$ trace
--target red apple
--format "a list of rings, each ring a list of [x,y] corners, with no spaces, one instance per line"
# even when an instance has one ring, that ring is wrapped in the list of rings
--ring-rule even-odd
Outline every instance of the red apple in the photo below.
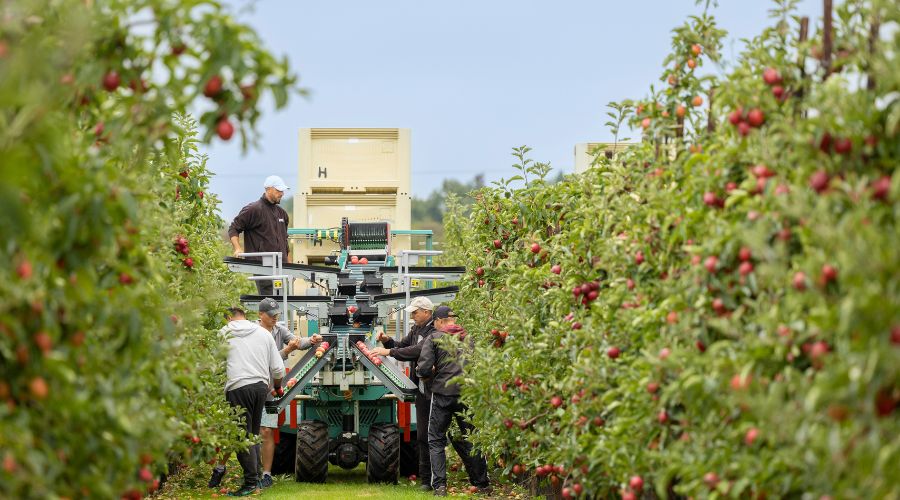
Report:
[[[827,172],[823,170],[819,170],[812,174],[810,178],[809,183],[810,187],[820,194],[827,190],[830,182],[830,178]]]
[[[872,183],[872,198],[878,200],[885,201],[887,200],[891,185],[891,177],[886,175],[881,177]]]
[[[497,239],[496,239],[494,240],[493,241],[493,245],[495,249],[497,249],[501,248],[502,244],[501,240]]]
[[[646,389],[649,393],[654,394],[658,391],[660,385],[656,382],[649,382],[646,387]]]
[[[620,349],[617,347],[611,347],[607,350],[607,354],[610,358],[615,359],[619,357],[620,355]]]
[[[635,264],[640,265],[646,260],[642,251],[637,251],[634,257],[634,260]]]
[[[836,280],[838,275],[837,269],[829,264],[825,264],[822,268],[822,283],[827,284]]]
[[[550,404],[555,408],[559,408],[563,403],[563,399],[558,396],[553,396],[550,400]]]
[[[476,276],[483,276],[484,272],[484,271],[483,267],[478,267],[475,272]]]
[[[33,274],[33,268],[31,264],[28,260],[23,260],[18,264],[16,268],[16,272],[20,279],[26,280],[31,278]]]
[[[639,492],[642,490],[644,483],[643,479],[639,476],[636,475],[631,477],[629,481],[629,485],[634,492]]]
[[[756,427],[749,429],[745,435],[744,441],[747,446],[751,446],[759,436],[759,431]]]
[[[740,136],[745,137],[751,132],[752,128],[747,122],[742,121],[737,124],[737,129]]]
[[[666,319],[667,323],[672,324],[676,324],[678,321],[678,315],[676,311],[670,311],[667,315]]]
[[[733,125],[737,126],[738,124],[742,122],[743,116],[743,109],[739,107],[731,112],[728,117],[729,122]]]
[[[745,276],[753,272],[754,268],[753,264],[751,262],[745,261],[740,264],[739,268],[739,272],[741,276]]]
[[[766,84],[770,85],[770,86],[782,83],[782,78],[779,72],[774,68],[769,67],[764,70],[763,74],[763,78]]]
[[[540,252],[541,248],[540,244],[538,243],[533,243],[530,248],[532,253],[536,254]]]
[[[842,155],[849,154],[852,150],[853,145],[851,139],[847,138],[839,138],[835,141],[834,148],[835,152]]]
[[[110,71],[103,76],[102,83],[104,89],[111,92],[116,90],[121,84],[121,79],[119,75],[116,71]]]
[[[800,291],[804,291],[806,288],[806,281],[807,283],[806,275],[801,271],[799,271],[794,274],[792,281],[793,286],[796,290]]]
[[[226,118],[222,118],[217,124],[216,131],[219,137],[223,140],[229,140],[233,135],[234,131],[234,127],[230,121]]]
[[[759,127],[763,124],[765,120],[765,116],[763,112],[758,108],[754,108],[748,113],[747,120],[748,124],[753,127]]]
[[[704,266],[708,272],[715,274],[718,263],[718,258],[715,256],[710,256],[705,259]]]
[[[668,414],[665,410],[661,410],[657,415],[657,419],[660,424],[664,424],[668,422],[669,418]]]
[[[662,360],[666,360],[671,354],[671,352],[669,348],[664,348],[660,350],[659,357]]]
[[[214,98],[220,94],[222,90],[223,84],[222,78],[218,75],[213,75],[205,84],[203,93],[206,97],[210,98]]]
[[[704,483],[711,489],[715,489],[719,481],[719,478],[717,474],[713,472],[708,472],[710,473],[705,474],[703,478]]]
[[[780,85],[776,85],[772,87],[772,93],[775,98],[780,100],[784,97],[785,93],[785,88]]]
[[[746,247],[742,247],[739,251],[739,252],[738,256],[740,261],[745,262],[749,261],[752,257],[752,253],[750,249]]]
[[[558,265],[553,265],[551,268],[551,272],[558,275],[561,274],[561,266],[557,264]]]

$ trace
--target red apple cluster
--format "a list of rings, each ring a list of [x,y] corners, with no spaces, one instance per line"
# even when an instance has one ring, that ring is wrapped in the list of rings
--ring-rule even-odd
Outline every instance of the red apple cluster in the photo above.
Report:
[[[331,345],[327,342],[324,342],[320,343],[315,352],[315,356],[316,358],[320,358],[323,356],[330,346]]]
[[[503,346],[508,336],[508,331],[503,331],[496,329],[492,329],[490,332],[493,338],[493,345],[498,348]]]
[[[765,114],[760,108],[753,108],[746,112],[743,107],[739,106],[728,117],[729,122],[736,127],[738,132],[742,137],[746,137],[750,133],[752,129],[761,127],[765,122]]]
[[[781,100],[785,99],[787,95],[783,86],[782,87],[783,78],[777,69],[769,67],[764,70],[763,77],[764,82],[771,87],[771,90],[776,99]]]
[[[599,295],[599,280],[592,281],[573,287],[572,293],[576,300],[581,296],[581,304],[588,308],[591,302],[597,299]]]
[[[188,240],[183,236],[178,236],[175,240],[174,245],[177,252],[186,256],[182,261],[182,263],[187,269],[192,269],[194,265],[194,260],[190,257],[188,257],[190,250]]]
[[[357,341],[356,346],[360,351],[364,355],[377,367],[379,367],[383,364],[381,358],[377,355],[369,351],[369,350],[365,343],[361,341]]]

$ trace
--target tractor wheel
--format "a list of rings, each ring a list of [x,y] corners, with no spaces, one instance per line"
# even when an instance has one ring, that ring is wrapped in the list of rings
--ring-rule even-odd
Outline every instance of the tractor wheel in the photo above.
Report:
[[[299,422],[296,443],[295,480],[299,482],[325,483],[328,467],[329,436],[327,424],[319,421],[306,420]]]
[[[410,441],[408,442],[403,441],[401,436],[400,448],[399,471],[401,476],[406,477],[414,474],[418,474],[418,446],[416,432],[412,431],[410,434]]]
[[[377,424],[370,427],[368,442],[367,478],[369,483],[385,483],[396,484],[398,479],[398,470],[400,450],[400,430],[395,424]]]
[[[284,432],[280,432],[280,437],[279,441],[276,445],[273,458],[272,471],[272,475],[278,475],[289,474],[295,471],[296,455],[296,434]]]

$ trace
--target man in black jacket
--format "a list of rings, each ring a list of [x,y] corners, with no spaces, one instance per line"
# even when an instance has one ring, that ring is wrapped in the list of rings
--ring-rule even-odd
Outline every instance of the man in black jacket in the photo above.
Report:
[[[435,305],[426,297],[415,297],[406,309],[415,324],[411,329],[408,335],[398,342],[380,332],[379,339],[385,347],[375,347],[372,352],[379,355],[393,357],[398,360],[412,362],[412,366],[410,380],[420,387],[415,399],[416,415],[416,425],[419,468],[419,476],[422,482],[422,489],[427,491],[432,489],[430,478],[432,478],[430,458],[428,448],[428,429],[430,401],[430,391],[422,380],[415,374],[415,365],[418,360],[423,343],[436,331],[433,325],[432,312]]]
[[[464,374],[462,364],[467,351],[471,352],[474,345],[471,337],[466,338],[466,331],[455,323],[455,316],[448,306],[439,306],[434,314],[437,331],[424,341],[415,371],[420,377],[432,379],[430,385],[432,394],[428,436],[428,444],[432,469],[432,484],[435,496],[446,496],[446,458],[447,432],[452,421],[456,420],[461,432],[459,436],[450,441],[463,462],[471,484],[482,493],[491,493],[487,470],[486,458],[481,454],[473,454],[473,445],[465,438],[475,427],[463,416],[466,408],[460,401],[460,386],[449,381]]]
[[[289,217],[287,213],[279,204],[286,190],[290,189],[279,176],[269,176],[264,183],[265,192],[260,199],[243,207],[231,224],[228,231],[228,235],[233,247],[235,257],[242,253],[269,252],[281,252],[283,264],[291,261],[287,230],[289,226]],[[273,286],[272,281],[255,280],[259,295],[273,295]],[[243,232],[245,250],[241,249],[239,237]],[[257,256],[254,260],[261,260]]]

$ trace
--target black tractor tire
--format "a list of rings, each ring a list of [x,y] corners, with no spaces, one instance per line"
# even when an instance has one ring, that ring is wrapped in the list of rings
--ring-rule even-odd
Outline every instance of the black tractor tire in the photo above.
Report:
[[[369,433],[367,454],[368,458],[366,467],[368,483],[382,483],[397,484],[399,468],[400,448],[401,437],[399,428],[394,424],[376,424],[371,426]]]
[[[410,441],[406,442],[402,440],[402,434],[401,432],[399,471],[401,477],[408,477],[414,474],[418,474],[418,445],[416,431],[410,432]]]
[[[320,421],[304,420],[299,423],[296,441],[295,480],[298,482],[325,483],[328,469],[329,436],[327,424]]]
[[[272,474],[277,475],[290,474],[295,471],[296,455],[296,434],[284,432],[280,432],[279,436],[279,440],[275,448],[272,466]]]

